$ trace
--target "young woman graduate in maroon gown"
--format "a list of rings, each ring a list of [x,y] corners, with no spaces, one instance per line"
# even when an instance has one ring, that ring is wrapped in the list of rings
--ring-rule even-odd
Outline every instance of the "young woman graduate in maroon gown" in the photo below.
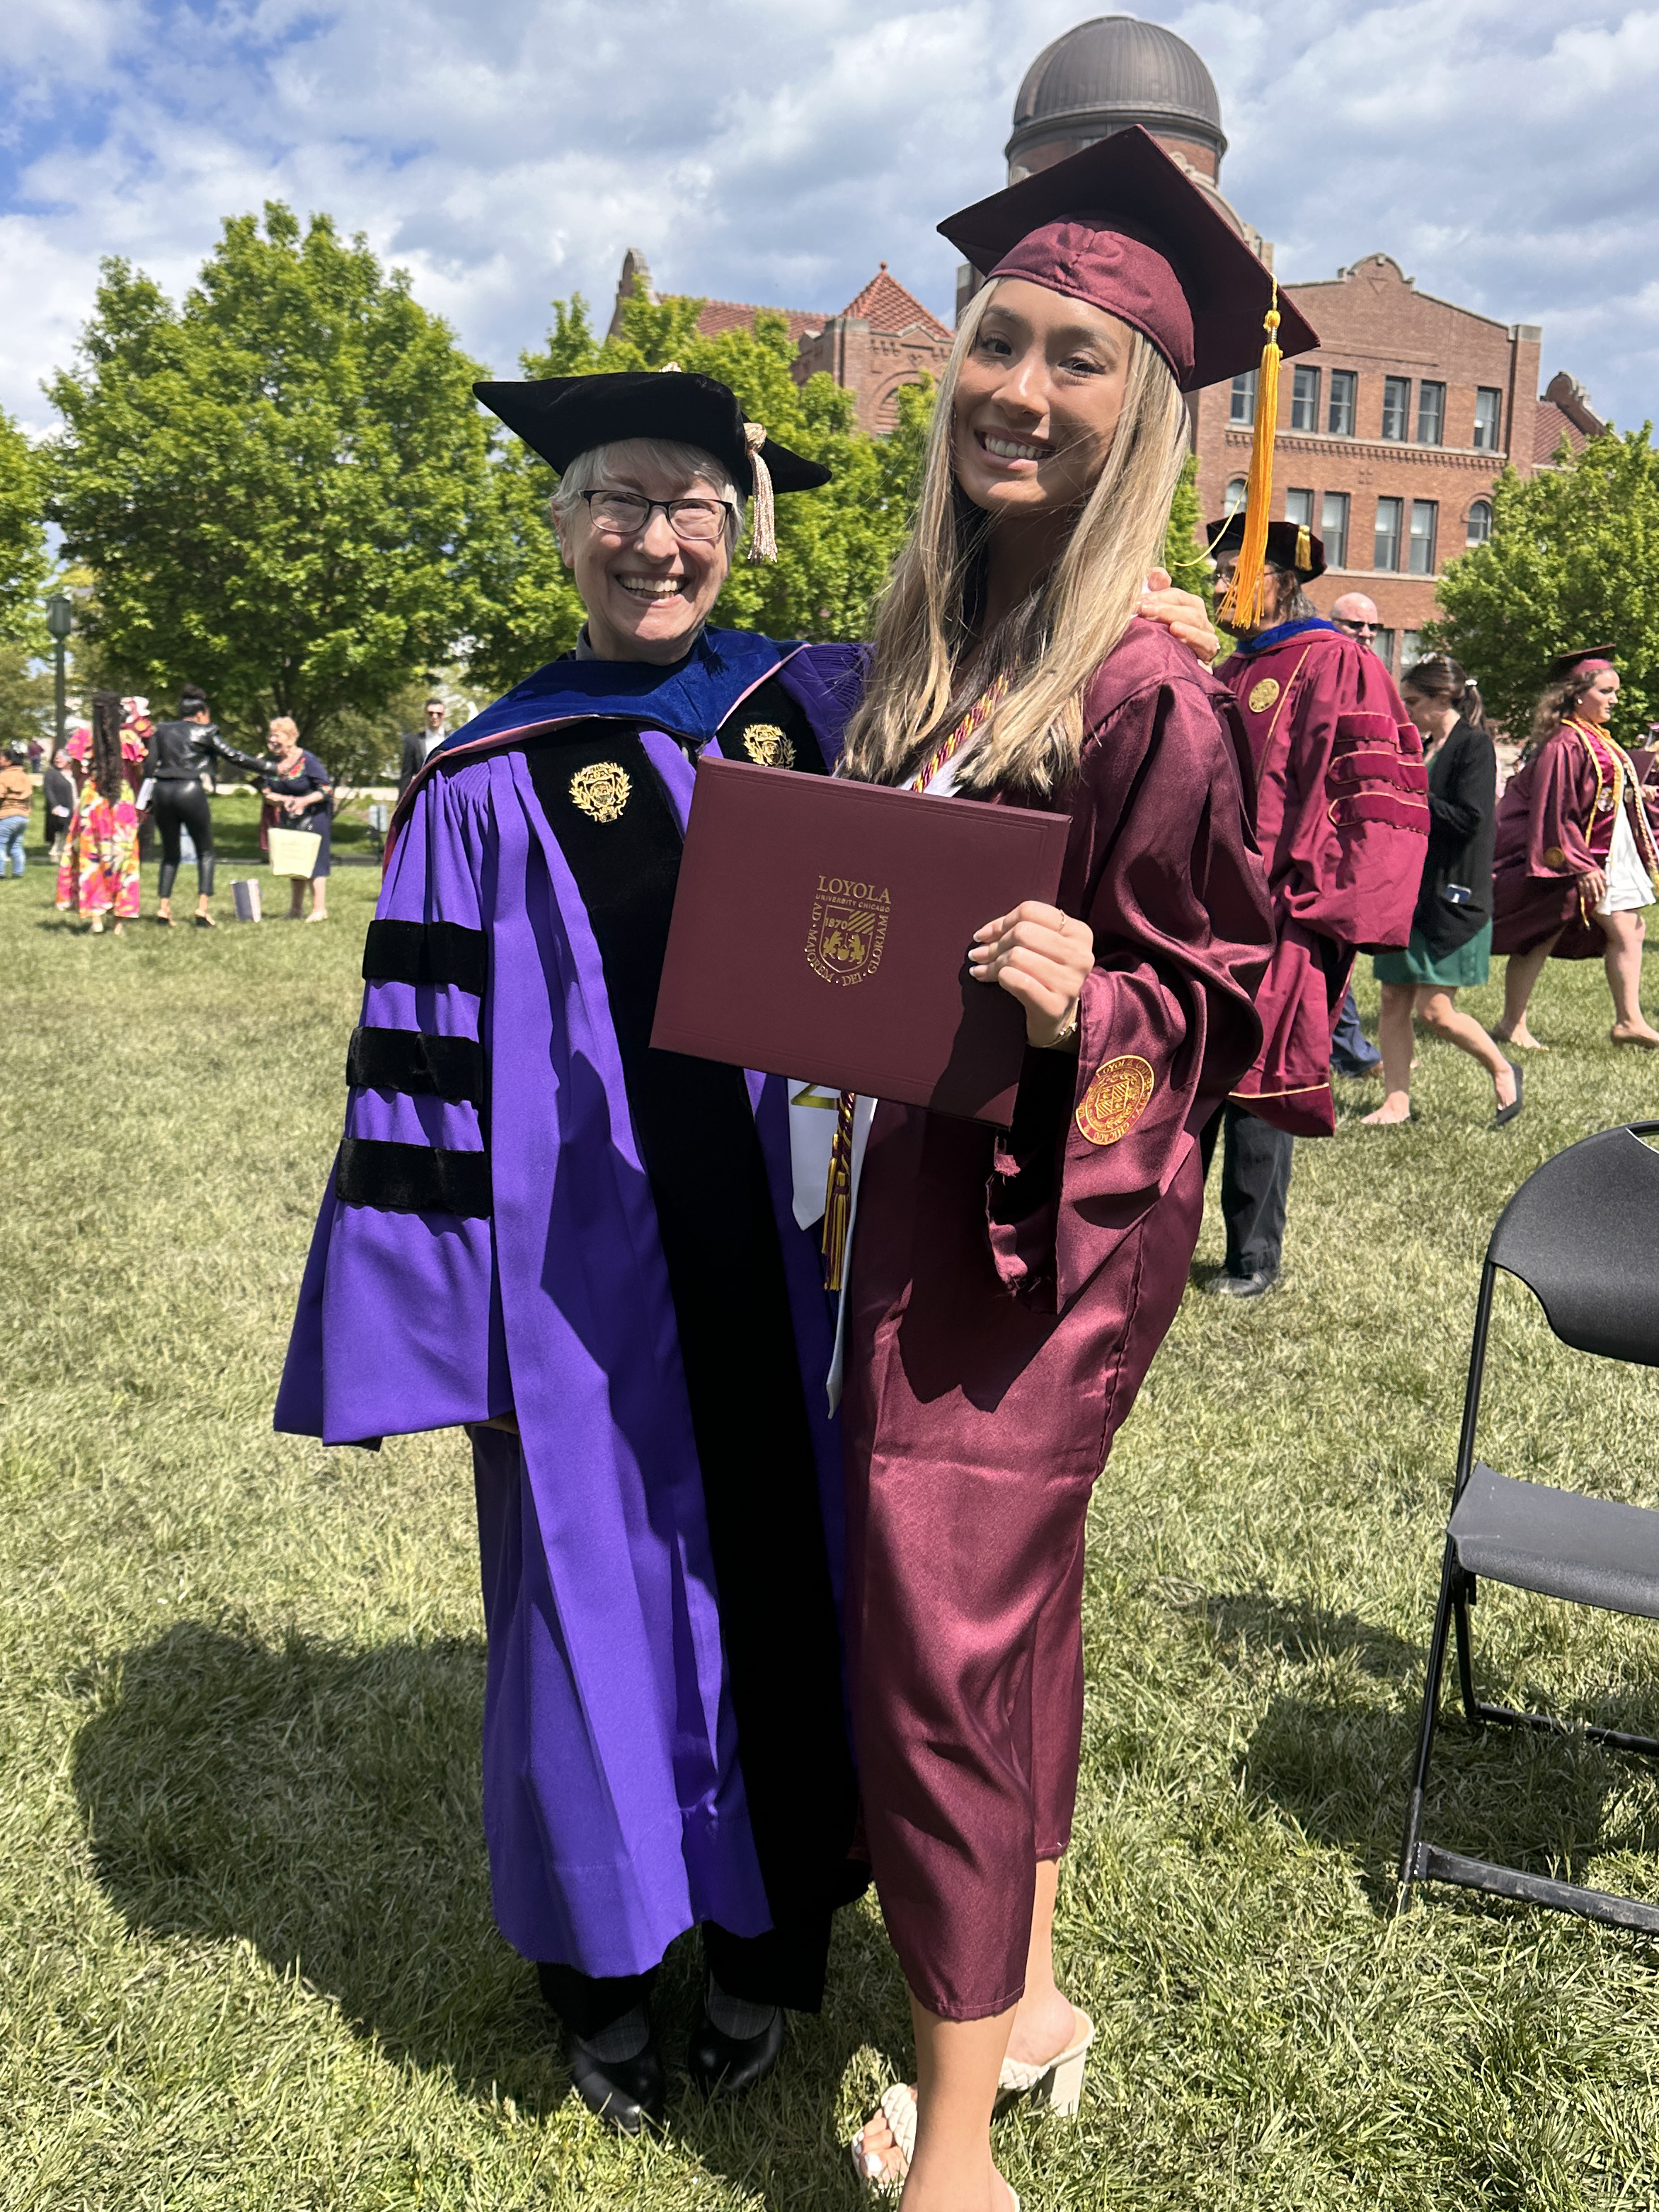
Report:
[[[1069,1838],[1081,1742],[1083,1530],[1092,1484],[1182,1297],[1202,1210],[1199,1133],[1259,1050],[1254,996],[1271,948],[1267,888],[1251,832],[1247,752],[1230,694],[1156,626],[1133,619],[1188,444],[1183,392],[1254,365],[1272,297],[1269,273],[1147,133],[1131,128],[939,226],[989,282],[965,314],[941,389],[917,526],[882,605],[866,699],[849,725],[840,772],[896,785],[915,781],[967,728],[944,772],[958,796],[1067,812],[1072,826],[1059,900],[988,920],[970,955],[977,975],[1024,1004],[1030,1050],[1012,1132],[882,1103],[866,1142],[853,1229],[846,1321],[849,1666],[866,1828],[882,1908],[911,1992],[919,2085],[893,2089],[852,2148],[866,2180],[903,2184],[906,2212],[1006,2212],[1014,2196],[994,2167],[988,2128],[1000,2084],[1074,2111],[1090,2026],[1054,1986],[1050,1940],[1060,1857]],[[1317,341],[1287,305],[1280,338],[1293,353]]]
[[[1653,902],[1659,879],[1659,841],[1631,758],[1609,734],[1620,684],[1609,647],[1563,653],[1550,665],[1526,754],[1498,803],[1493,873],[1493,952],[1507,956],[1504,1012],[1493,1037],[1523,1049],[1540,1049],[1526,1018],[1531,993],[1547,959],[1603,958],[1614,1015],[1609,1037],[1614,1044],[1659,1049],[1659,1035],[1642,1013],[1639,997],[1645,927],[1641,908]]]

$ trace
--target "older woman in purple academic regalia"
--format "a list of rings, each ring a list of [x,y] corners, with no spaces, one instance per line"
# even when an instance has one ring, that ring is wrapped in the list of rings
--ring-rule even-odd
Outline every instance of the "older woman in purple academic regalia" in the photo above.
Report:
[[[435,751],[400,802],[350,1054],[344,1136],[314,1241],[277,1412],[277,1426],[343,1443],[465,1424],[472,1434],[489,1653],[484,1730],[484,1813],[496,1917],[568,2027],[573,2081],[590,2106],[629,2132],[663,2112],[665,2078],[647,2007],[652,1976],[671,1942],[700,1925],[708,1970],[688,2064],[706,2090],[744,2088],[776,2062],[785,2008],[817,2008],[834,1907],[862,1889],[839,1636],[843,1534],[839,1442],[825,1401],[832,1333],[815,1239],[794,1218],[784,1085],[647,1048],[696,758],[703,749],[824,775],[859,682],[854,649],[787,644],[708,624],[752,495],[758,548],[770,552],[773,495],[822,484],[828,472],[768,440],[721,384],[665,373],[486,385],[479,395],[561,473],[553,518],[588,616],[575,653],[541,668]]]

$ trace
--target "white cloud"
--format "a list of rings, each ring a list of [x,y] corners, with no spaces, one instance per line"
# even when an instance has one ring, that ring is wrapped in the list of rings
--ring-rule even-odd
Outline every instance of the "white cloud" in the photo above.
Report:
[[[665,287],[828,310],[842,306],[883,258],[939,312],[950,313],[954,257],[932,229],[939,215],[996,184],[1018,82],[1042,46],[1089,11],[1072,0],[963,0],[893,9],[866,0],[242,0],[185,9],[148,0],[35,0],[4,31],[9,90],[0,131],[0,403],[40,428],[51,419],[37,380],[68,356],[106,252],[127,254],[176,294],[212,245],[221,217],[274,197],[322,210],[412,270],[417,292],[497,371],[542,333],[550,296],[581,288],[603,315],[624,247],[640,246]],[[1231,143],[1223,179],[1234,202],[1277,242],[1282,274],[1316,278],[1376,249],[1389,251],[1428,292],[1546,329],[1546,370],[1566,365],[1624,422],[1655,410],[1659,323],[1647,279],[1659,241],[1651,114],[1659,74],[1659,8],[1622,9],[1589,21],[1559,1],[1146,0],[1145,9],[1195,45],[1216,77]]]

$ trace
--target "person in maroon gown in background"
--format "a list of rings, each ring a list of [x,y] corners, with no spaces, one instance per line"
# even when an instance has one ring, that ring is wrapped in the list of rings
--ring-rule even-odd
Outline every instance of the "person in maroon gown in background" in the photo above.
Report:
[[[1332,1042],[1357,951],[1406,945],[1420,884],[1430,819],[1421,742],[1382,660],[1338,626],[1316,615],[1303,587],[1325,572],[1322,544],[1307,528],[1280,520],[1269,525],[1260,623],[1239,631],[1239,645],[1219,671],[1239,702],[1257,782],[1255,824],[1273,892],[1276,938],[1273,963],[1256,1002],[1264,1033],[1260,1057],[1229,1097],[1218,1123],[1224,1149],[1220,1200],[1227,1236],[1225,1265],[1207,1287],[1217,1295],[1252,1297],[1271,1289],[1279,1279],[1295,1137],[1333,1134]],[[1230,580],[1246,529],[1243,512],[1208,526],[1221,585]],[[1218,1139],[1215,1126],[1206,1133],[1206,1163]]]
[[[1198,1134],[1256,1056],[1261,1032],[1252,1001],[1272,945],[1267,888],[1250,831],[1248,753],[1229,694],[1158,627],[1133,618],[1188,442],[1182,392],[1254,362],[1270,295],[1267,273],[1152,138],[1132,128],[940,226],[990,282],[963,318],[936,411],[918,520],[882,606],[866,699],[849,726],[840,774],[1069,814],[1071,829],[1057,906],[1029,902],[977,932],[971,971],[1024,1006],[1029,1048],[1013,1127],[1006,1133],[886,1103],[874,1110],[853,1223],[845,1318],[849,1672],[867,1841],[885,1920],[911,1992],[919,2083],[893,2087],[852,2149],[866,2180],[903,2181],[908,2212],[1004,2212],[1016,2200],[992,2163],[988,2125],[1000,2085],[1074,2112],[1091,2026],[1056,1988],[1050,1942],[1060,1860],[1069,1838],[1081,1745],[1083,1540],[1090,1492],[1184,1290],[1203,1203]],[[1287,307],[1290,350],[1317,342]]]
[[[1499,800],[1494,857],[1494,952],[1507,956],[1504,1012],[1493,1038],[1524,1049],[1541,1049],[1527,1023],[1529,996],[1547,959],[1603,958],[1615,1014],[1609,1038],[1616,1045],[1659,1048],[1659,1035],[1641,1012],[1639,994],[1645,926],[1641,908],[1652,902],[1659,879],[1659,845],[1653,813],[1659,794],[1645,792],[1632,760],[1609,733],[1620,684],[1607,647],[1563,653],[1550,665],[1527,751]]]

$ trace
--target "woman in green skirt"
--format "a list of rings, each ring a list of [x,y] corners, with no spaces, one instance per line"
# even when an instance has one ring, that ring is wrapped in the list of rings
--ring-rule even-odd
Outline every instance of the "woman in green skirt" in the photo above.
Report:
[[[1384,1101],[1364,1120],[1371,1126],[1397,1125],[1409,1120],[1414,1017],[1435,1035],[1471,1054],[1492,1076],[1498,1126],[1512,1121],[1522,1108],[1522,1074],[1476,1021],[1454,1004],[1457,989],[1486,982],[1492,929],[1492,874],[1496,805],[1496,756],[1474,687],[1456,661],[1437,654],[1416,663],[1402,678],[1401,694],[1407,711],[1423,737],[1428,772],[1431,830],[1408,947],[1376,956],[1372,969],[1382,988],[1379,1042],[1383,1060]]]

